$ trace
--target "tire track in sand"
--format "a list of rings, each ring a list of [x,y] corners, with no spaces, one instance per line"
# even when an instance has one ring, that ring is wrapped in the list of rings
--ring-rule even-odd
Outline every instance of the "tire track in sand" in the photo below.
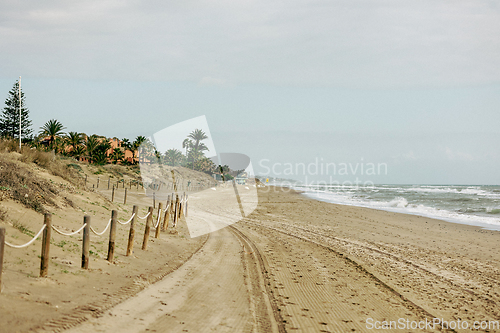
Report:
[[[413,321],[418,321],[433,317],[428,312],[409,301],[354,262],[331,249],[296,235],[289,234],[253,223],[244,222],[237,225],[238,229],[244,232],[262,251],[267,260],[271,284],[287,331],[300,332],[344,332],[367,331],[366,321],[369,317],[379,321],[397,321],[400,317]],[[402,330],[386,330],[398,332]],[[433,330],[420,330],[425,332]]]
[[[255,332],[254,319],[251,314],[248,293],[244,279],[245,273],[241,258],[242,247],[238,240],[227,227],[211,234],[204,247],[182,266],[159,282],[149,287],[135,296],[120,304],[99,318],[93,318],[68,332],[141,332],[145,331],[152,332]]]

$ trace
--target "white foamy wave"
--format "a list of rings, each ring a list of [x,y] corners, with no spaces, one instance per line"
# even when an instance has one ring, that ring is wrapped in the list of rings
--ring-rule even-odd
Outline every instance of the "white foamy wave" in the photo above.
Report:
[[[409,203],[407,199],[402,196],[397,196],[387,201],[377,200],[372,200],[354,196],[354,190],[349,193],[343,191],[335,192],[324,190],[307,190],[305,194],[309,197],[323,201],[339,204],[349,205],[384,210],[422,216],[439,219],[451,222],[479,226],[493,229],[500,230],[500,219],[496,217],[474,215],[472,214],[465,214],[422,204],[417,204]],[[468,195],[472,194],[474,189],[468,189]],[[460,193],[460,191],[454,192],[450,191],[446,193]],[[494,210],[489,210],[495,213],[498,212]],[[302,187],[300,189],[304,190],[306,188]],[[478,194],[477,190],[474,194]]]

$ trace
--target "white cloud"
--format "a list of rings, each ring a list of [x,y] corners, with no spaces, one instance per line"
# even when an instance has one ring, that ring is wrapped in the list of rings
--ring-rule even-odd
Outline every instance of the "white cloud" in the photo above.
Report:
[[[450,160],[457,160],[470,161],[474,160],[474,158],[471,154],[460,151],[450,149],[449,147],[445,147],[444,150],[445,156]]]
[[[407,151],[409,152],[405,153],[402,155],[404,159],[411,160],[417,160],[417,157],[413,151]]]
[[[199,85],[204,86],[220,86],[225,84],[225,80],[217,78],[208,77],[204,77],[199,81]]]
[[[0,63],[2,75],[11,76],[24,75],[46,77],[149,80],[183,80],[198,82],[200,77],[222,78],[233,83],[257,83],[287,85],[329,85],[353,87],[448,86],[500,82],[500,18],[498,6],[486,1],[434,1],[402,2],[397,0],[373,1],[270,1],[237,1],[138,2],[134,1],[43,1],[8,2],[0,4]]]

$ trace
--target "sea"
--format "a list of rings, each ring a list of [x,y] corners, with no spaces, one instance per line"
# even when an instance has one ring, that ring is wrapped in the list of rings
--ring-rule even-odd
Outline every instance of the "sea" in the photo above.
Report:
[[[324,185],[312,185],[294,184],[288,186],[297,190],[303,191],[306,196],[322,201],[339,204],[357,206],[389,211],[429,217],[452,222],[477,226],[491,230],[500,230],[500,186],[474,185],[470,186],[458,185],[376,185],[368,187],[360,186]]]

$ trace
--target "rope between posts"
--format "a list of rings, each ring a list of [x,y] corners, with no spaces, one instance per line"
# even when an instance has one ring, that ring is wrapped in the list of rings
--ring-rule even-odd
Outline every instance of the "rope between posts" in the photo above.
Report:
[[[90,226],[90,230],[95,234],[99,236],[104,234],[109,227],[111,223],[112,219],[110,219],[104,230],[100,233],[96,232],[93,228],[94,227]]]
[[[46,227],[45,223],[40,230],[30,241],[25,244],[21,245],[17,245],[11,244],[5,241],[4,244],[12,248],[23,248],[28,246],[34,242],[41,234]]]
[[[131,222],[135,215],[135,212],[130,218],[129,220],[125,222],[120,222],[122,221],[117,220],[117,222],[123,225],[125,225]]]
[[[146,219],[150,214],[150,212],[147,213],[149,214],[147,214],[143,217],[138,216],[139,219]]]
[[[156,229],[158,227],[161,217],[162,210],[159,210],[159,211],[156,224],[152,225],[154,226],[152,227]]]
[[[52,229],[56,231],[58,233],[62,235],[69,236],[75,235],[76,234],[83,230],[86,226],[87,224],[85,223],[81,228],[74,232],[70,233],[66,233],[59,230],[54,226],[52,226]]]

